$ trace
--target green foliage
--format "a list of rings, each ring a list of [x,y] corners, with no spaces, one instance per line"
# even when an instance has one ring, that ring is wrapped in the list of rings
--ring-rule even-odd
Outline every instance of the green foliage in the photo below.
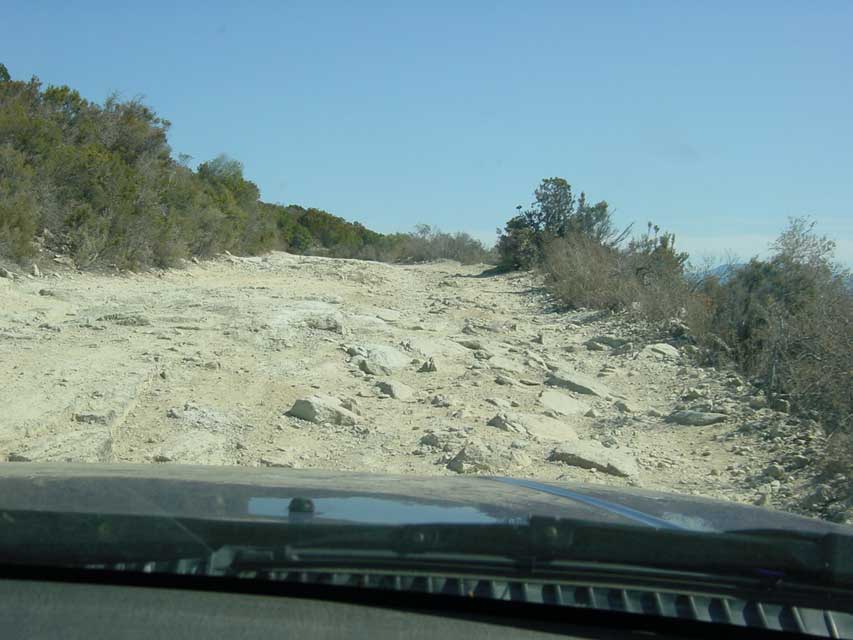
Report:
[[[188,157],[172,158],[167,138],[169,123],[139,100],[123,101],[113,94],[101,106],[86,100],[70,87],[43,87],[36,77],[27,82],[13,81],[0,64],[0,253],[19,259],[31,254],[33,237],[45,229],[57,249],[70,252],[81,266],[104,262],[127,268],[172,265],[191,255],[209,256],[226,249],[236,253],[249,254],[279,248],[301,253],[312,252],[336,256],[386,259],[402,253],[403,237],[384,236],[321,210],[262,203],[257,185],[244,178],[242,163],[223,155],[201,164],[195,172],[188,167]]]
[[[612,217],[607,203],[603,201],[588,205],[585,193],[575,196],[569,183],[563,177],[544,178],[534,193],[534,201],[528,209],[523,211],[518,207],[519,213],[510,220],[500,234],[497,247],[502,268],[527,269],[541,262],[544,257],[544,247],[554,239],[581,236],[603,245],[614,246],[623,240],[628,231],[618,233],[613,226]]]
[[[463,264],[488,264],[494,261],[493,252],[489,250],[478,240],[465,233],[449,234],[425,224],[418,224],[414,233],[406,234],[399,234],[393,238],[396,252],[394,259],[409,262],[423,262],[441,259],[456,260]]]
[[[535,266],[541,259],[540,237],[530,225],[526,217],[520,214],[515,216],[508,221],[503,232],[498,228],[499,238],[497,244],[497,250],[500,258],[499,265],[506,269],[529,269]]]
[[[43,88],[36,77],[27,82],[13,81],[0,64],[0,253],[20,260],[32,253],[34,236],[44,231],[56,250],[71,252],[79,266],[105,263],[133,269],[148,266],[170,266],[191,255],[207,256],[226,250],[240,254],[251,254],[274,249],[371,260],[423,260],[447,258],[473,263],[486,260],[490,253],[478,242],[465,234],[447,234],[426,227],[413,234],[383,235],[319,209],[261,202],[258,186],[245,178],[241,162],[223,155],[202,163],[193,172],[185,155],[173,160],[167,138],[170,124],[139,100],[123,101],[113,94],[101,106],[83,99],[77,91],[65,86]]]
[[[689,256],[686,252],[676,251],[674,234],[667,232],[661,232],[660,227],[648,221],[647,231],[639,237],[630,239],[624,253],[633,275],[646,291],[655,290],[664,293],[678,287],[683,282],[684,268]],[[654,297],[646,302],[648,307]]]
[[[703,290],[713,301],[712,330],[728,344],[741,367],[759,380],[769,395],[789,395],[801,409],[817,409],[833,429],[850,431],[853,427],[853,294],[845,282],[850,275],[831,261],[835,243],[814,233],[814,223],[804,219],[793,219],[773,246],[774,254],[767,260],[754,259],[734,272],[725,283],[711,282]]]
[[[9,145],[0,145],[0,254],[5,254],[17,259],[24,258],[32,253],[32,241],[36,231],[36,206],[32,188],[32,171],[25,163],[23,155]]]

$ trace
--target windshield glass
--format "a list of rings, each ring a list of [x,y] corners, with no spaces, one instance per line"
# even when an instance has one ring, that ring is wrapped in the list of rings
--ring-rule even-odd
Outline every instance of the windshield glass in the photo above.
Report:
[[[230,7],[41,7],[20,2],[0,20],[0,504],[0,509],[225,520],[370,525],[521,525],[536,516],[706,536],[742,531],[845,535],[853,531],[853,229],[849,190],[853,163],[851,3],[733,6],[658,4],[639,7],[568,3],[373,5]],[[796,557],[797,567],[829,557],[818,547]]]

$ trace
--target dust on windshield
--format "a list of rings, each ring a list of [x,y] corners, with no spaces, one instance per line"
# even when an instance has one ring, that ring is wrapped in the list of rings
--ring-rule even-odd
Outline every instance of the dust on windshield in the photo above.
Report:
[[[350,11],[324,19],[317,10],[273,9],[261,16],[209,15],[200,27],[178,10],[150,64],[122,46],[94,59],[49,36],[93,16],[51,17],[41,38],[24,37],[41,23],[32,7],[0,28],[5,46],[0,74],[0,455],[9,462],[189,464],[379,472],[428,476],[499,475],[553,482],[602,484],[703,496],[850,523],[853,519],[853,323],[849,195],[851,86],[837,81],[852,53],[846,37],[830,38],[851,8],[786,7],[726,20],[689,6],[677,31],[656,7],[643,16],[612,15],[601,9],[541,6],[443,15],[437,8]],[[152,36],[143,22],[116,13],[91,26],[138,43]],[[328,52],[308,46],[329,29]],[[807,34],[790,30],[803,19],[815,28]]]

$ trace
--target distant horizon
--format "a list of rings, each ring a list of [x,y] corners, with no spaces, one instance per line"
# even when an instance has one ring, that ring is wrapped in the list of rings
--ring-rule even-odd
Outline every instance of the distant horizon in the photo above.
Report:
[[[810,217],[817,222],[816,231],[836,241],[838,262],[853,267],[853,208],[849,196],[853,156],[853,78],[852,3],[830,1],[814,5],[763,2],[708,6],[659,1],[638,7],[535,2],[525,6],[476,2],[462,6],[440,2],[425,6],[331,3],[322,7],[262,3],[250,9],[217,3],[178,6],[156,1],[143,6],[117,7],[107,2],[22,4],[5,9],[0,35],[6,46],[1,59],[15,79],[39,78],[46,84],[67,85],[99,103],[112,92],[137,96],[172,124],[169,137],[174,155],[187,153],[194,165],[224,153],[244,163],[246,177],[259,185],[263,200],[315,207],[381,232],[409,231],[422,222],[449,232],[463,231],[490,245],[517,205],[527,206],[540,179],[560,175],[594,201],[607,199],[621,228],[632,222],[640,232],[650,220],[676,235],[677,245],[697,261],[709,256],[763,257],[790,217]]]

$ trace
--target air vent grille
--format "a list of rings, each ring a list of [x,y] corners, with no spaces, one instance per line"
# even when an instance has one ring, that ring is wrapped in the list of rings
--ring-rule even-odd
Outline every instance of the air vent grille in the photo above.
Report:
[[[499,580],[488,577],[466,576],[448,576],[364,571],[338,572],[323,570],[250,572],[239,576],[299,583],[485,598],[506,601],[551,605],[650,615],[731,625],[748,628],[791,632],[829,638],[853,638],[853,614],[708,594],[636,588],[623,588],[552,581]],[[121,564],[111,568],[123,570],[201,575],[207,573],[206,561],[185,561],[173,563]]]
[[[469,578],[392,574],[306,572],[302,571],[267,577],[305,583],[363,587],[495,599],[509,601],[595,609],[725,624],[751,628],[792,632],[823,637],[853,637],[853,616],[848,614],[719,596],[638,589],[629,589],[547,582],[504,581],[487,578]]]

